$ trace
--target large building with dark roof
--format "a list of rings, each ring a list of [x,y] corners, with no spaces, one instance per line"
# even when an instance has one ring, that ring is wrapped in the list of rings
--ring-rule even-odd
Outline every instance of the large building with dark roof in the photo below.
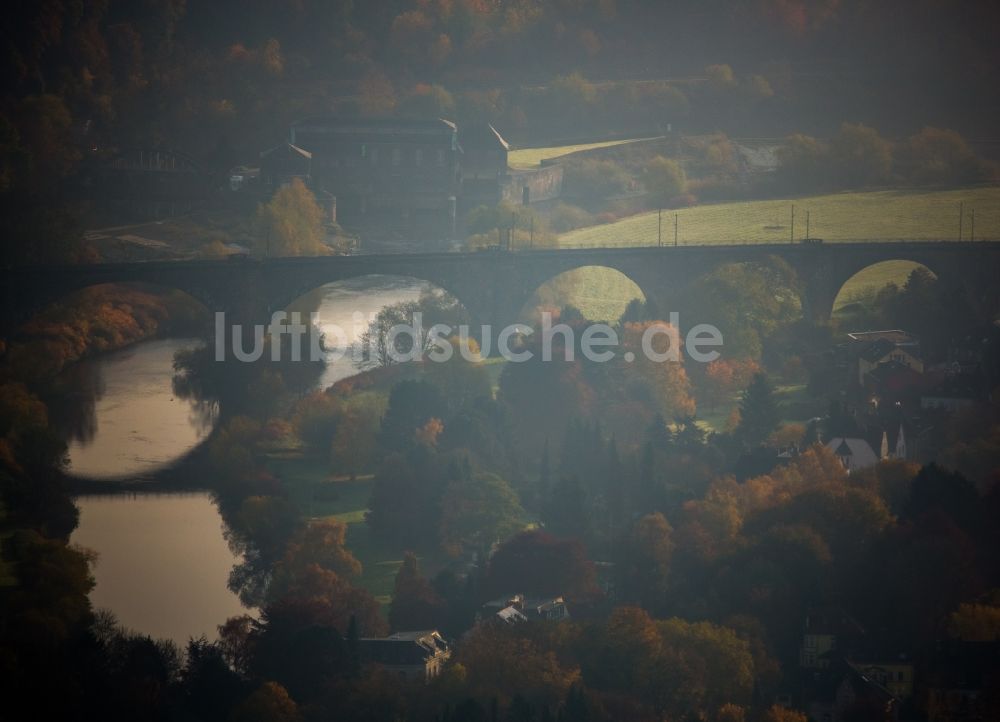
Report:
[[[495,205],[501,202],[531,203],[553,199],[561,194],[562,167],[512,171],[508,165],[509,144],[493,125],[482,123],[460,127],[448,120],[366,119],[311,118],[292,123],[286,143],[263,153],[260,166],[265,191],[294,176],[302,176],[305,167],[312,190],[335,197],[338,219],[350,225],[375,225],[404,229],[418,235],[453,236],[467,211],[479,205]]]
[[[447,120],[417,121],[386,119],[344,120],[319,118],[300,121],[291,125],[289,143],[312,154],[311,177],[314,188],[326,191],[337,197],[338,214],[346,220],[358,220],[370,215],[393,216],[416,223],[431,221],[436,225],[454,218],[460,187],[460,156],[457,127]]]
[[[379,665],[402,680],[427,682],[439,675],[445,663],[452,656],[449,645],[436,630],[399,632],[383,638],[363,638],[359,640],[362,662]]]

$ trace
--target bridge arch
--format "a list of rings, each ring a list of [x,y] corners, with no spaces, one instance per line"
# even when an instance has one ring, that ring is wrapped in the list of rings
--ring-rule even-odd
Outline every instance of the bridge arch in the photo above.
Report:
[[[644,302],[648,300],[647,295],[641,286],[626,273],[621,270],[610,266],[593,264],[579,266],[560,272],[535,286],[530,292],[518,313],[518,320],[532,322],[537,321],[540,309],[557,310],[569,305],[576,307],[590,320],[614,323],[621,317],[629,303],[635,299]]]
[[[316,312],[321,325],[335,325],[347,333],[352,341],[359,325],[365,324],[383,309],[396,304],[418,301],[428,295],[433,295],[443,300],[445,305],[453,307],[463,323],[469,322],[470,313],[461,299],[448,288],[437,282],[419,276],[367,273],[324,283],[309,289],[290,301],[282,308],[273,309],[301,313],[305,320],[311,312]]]
[[[944,280],[995,275],[1000,264],[1000,242],[946,242],[900,242],[685,246],[673,248],[554,249],[507,253],[497,252],[390,254],[249,260],[171,261],[2,269],[0,324],[5,332],[35,309],[73,289],[100,283],[133,281],[162,284],[184,290],[217,312],[246,308],[244,320],[258,320],[272,309],[280,309],[308,290],[329,282],[374,273],[417,277],[434,283],[460,299],[476,321],[503,325],[514,321],[524,304],[539,285],[565,271],[589,265],[612,267],[632,279],[649,299],[661,306],[665,291],[684,288],[694,276],[726,263],[780,256],[798,271],[801,282],[804,313],[816,322],[827,323],[842,285],[865,266],[894,258],[922,263]]]
[[[923,267],[939,280],[961,278],[962,270],[970,268],[969,260],[959,258],[947,251],[947,246],[931,247],[925,243],[900,243],[896,244],[881,244],[877,248],[871,244],[841,244],[850,248],[840,248],[838,253],[831,253],[832,247],[826,249],[820,265],[814,269],[812,274],[803,274],[804,310],[817,323],[828,323],[834,315],[834,311],[849,303],[848,299],[866,285],[882,287],[885,282],[894,281],[900,285],[905,282],[909,272],[918,267]]]
[[[460,324],[473,324],[472,314],[455,294],[432,281],[414,276],[375,274],[368,273],[326,283],[311,289],[294,299],[282,309],[290,314],[299,313],[303,322],[309,323],[311,313],[315,313],[318,327],[324,335],[324,346],[327,350],[327,365],[320,380],[320,385],[326,387],[363,369],[365,365],[359,363],[352,350],[361,340],[371,321],[385,308],[402,303],[425,301],[431,306],[425,313],[423,323],[425,330],[435,323],[444,323],[457,329]]]
[[[834,297],[832,315],[836,316],[864,310],[874,299],[875,295],[888,284],[893,283],[901,288],[915,269],[923,269],[936,278],[936,272],[923,263],[914,260],[894,259],[874,262],[862,268],[842,282]]]

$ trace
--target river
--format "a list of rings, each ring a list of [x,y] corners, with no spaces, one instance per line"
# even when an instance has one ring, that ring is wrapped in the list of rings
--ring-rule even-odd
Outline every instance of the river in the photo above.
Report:
[[[238,560],[224,539],[222,519],[207,492],[159,494],[135,493],[79,496],[80,522],[70,540],[97,551],[96,585],[91,597],[94,607],[111,609],[125,626],[151,636],[168,638],[182,645],[191,637],[215,638],[217,626],[231,616],[247,612],[227,587],[228,572]],[[69,470],[76,475],[93,479],[131,481],[149,476],[188,453],[210,433],[215,421],[215,410],[176,397],[172,391],[173,353],[194,343],[192,339],[168,339],[145,342],[77,364],[60,379],[71,403],[56,411],[54,420],[69,438]],[[410,279],[373,276],[323,286],[297,300],[288,310],[318,313],[319,324],[332,339],[331,327],[335,324],[344,330],[349,342],[356,341],[354,314],[360,311],[366,318],[389,304],[417,299],[427,285]],[[349,354],[327,365],[320,383],[323,388],[358,371]]]

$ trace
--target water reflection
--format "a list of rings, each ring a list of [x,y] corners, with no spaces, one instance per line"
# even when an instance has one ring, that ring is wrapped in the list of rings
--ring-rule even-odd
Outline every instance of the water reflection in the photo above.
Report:
[[[69,470],[75,474],[91,478],[133,477],[154,471],[177,459],[200,442],[213,428],[217,414],[217,406],[192,399],[181,399],[172,391],[173,357],[178,350],[190,347],[199,342],[191,339],[168,339],[141,343],[126,349],[76,364],[61,375],[58,384],[61,393],[52,405],[52,421],[69,443]]]
[[[65,370],[57,380],[57,396],[48,402],[50,417],[66,440],[88,445],[94,438],[98,429],[96,410],[96,402],[107,392],[103,373],[99,364],[86,361],[74,365]]]
[[[355,362],[349,350],[342,358],[335,359],[337,350],[336,337],[331,330],[336,325],[345,333],[348,346],[358,342],[371,317],[387,306],[399,303],[414,301],[433,287],[429,283],[404,277],[373,275],[333,283],[320,287],[304,295],[290,305],[288,310],[304,313],[317,312],[320,326],[325,335],[325,344],[329,349],[327,366],[320,379],[318,386],[323,389],[342,379],[358,373],[365,365]],[[356,324],[354,313],[360,313],[365,320],[363,324]]]
[[[124,494],[78,497],[82,517],[71,541],[97,550],[96,587],[90,598],[95,607],[110,608],[125,626],[155,637],[166,637],[182,644],[191,636],[216,637],[216,627],[229,617],[247,612],[226,582],[245,590],[260,562],[231,532],[226,535],[223,520],[207,492],[176,494]],[[176,351],[193,348],[198,342],[188,338],[147,342],[79,364],[62,374],[59,398],[51,404],[53,421],[69,441],[70,471],[94,478],[135,478],[169,464],[208,436],[218,416],[215,403],[199,401],[197,393],[182,399],[175,391],[173,362]],[[356,327],[353,313],[360,312],[366,319],[388,305],[417,300],[430,285],[406,278],[374,276],[322,286],[298,300],[289,310],[317,311],[321,327],[341,326],[349,344],[357,342],[365,326]],[[323,388],[360,370],[349,354],[327,365],[318,385]]]
[[[217,636],[216,628],[229,617],[246,613],[236,596],[227,588],[227,579],[233,565],[240,561],[224,538],[223,523],[208,492],[161,494],[123,494],[77,497],[81,520],[70,541],[98,551],[98,559],[94,570],[96,585],[90,597],[95,608],[110,608],[125,626],[155,637],[169,638],[180,644],[203,634],[212,639]]]

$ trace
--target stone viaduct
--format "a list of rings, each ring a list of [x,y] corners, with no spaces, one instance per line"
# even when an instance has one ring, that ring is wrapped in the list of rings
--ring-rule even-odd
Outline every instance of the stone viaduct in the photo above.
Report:
[[[903,241],[897,242],[784,244],[708,245],[671,247],[632,247],[364,255],[294,258],[131,262],[64,266],[39,266],[0,270],[4,297],[3,325],[6,330],[42,307],[84,287],[107,283],[148,283],[183,290],[206,305],[210,311],[224,311],[241,320],[261,322],[308,291],[328,283],[373,274],[397,275],[426,280],[453,294],[467,308],[475,324],[490,324],[497,328],[516,321],[521,309],[540,285],[566,271],[595,265],[617,270],[635,282],[647,298],[659,303],[668,294],[681,293],[691,282],[725,264],[762,261],[773,255],[786,261],[798,274],[804,315],[817,323],[829,319],[839,288],[857,272],[884,260],[908,260],[923,264],[943,280],[1000,282],[1000,242]]]

